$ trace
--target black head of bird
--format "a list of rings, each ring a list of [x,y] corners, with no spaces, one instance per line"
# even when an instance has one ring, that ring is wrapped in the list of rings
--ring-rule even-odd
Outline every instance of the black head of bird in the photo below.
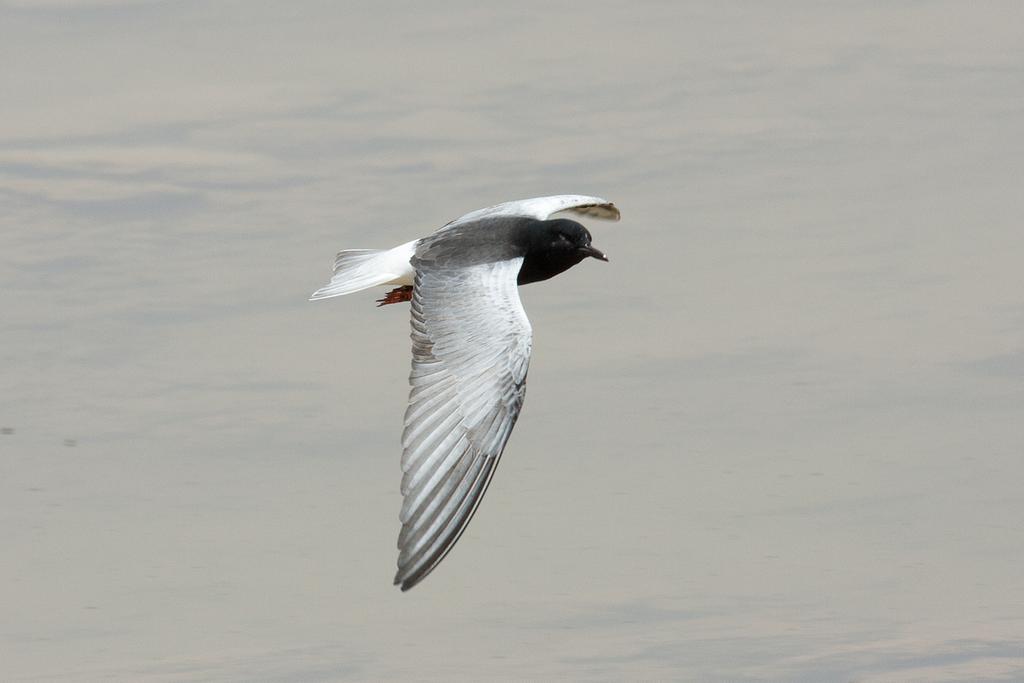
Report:
[[[567,218],[533,222],[525,231],[526,248],[523,263],[516,282],[520,285],[545,280],[565,271],[589,257],[608,262],[607,256],[591,244],[591,233],[582,225]]]

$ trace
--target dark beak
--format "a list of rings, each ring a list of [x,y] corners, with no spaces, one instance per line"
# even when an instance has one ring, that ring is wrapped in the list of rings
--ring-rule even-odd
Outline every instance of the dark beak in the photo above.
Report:
[[[587,256],[603,261],[608,262],[608,258],[604,253],[590,245],[586,245],[578,248],[578,251],[583,253]]]

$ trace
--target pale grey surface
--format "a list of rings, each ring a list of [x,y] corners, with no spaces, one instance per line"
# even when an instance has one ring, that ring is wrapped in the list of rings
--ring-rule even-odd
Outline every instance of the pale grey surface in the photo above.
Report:
[[[550,678],[840,681],[1024,679],[1024,190],[1024,7],[1019,3],[639,3],[447,4],[156,2],[0,2],[0,289],[2,376],[0,434],[0,672],[4,679],[275,680]],[[592,262],[522,292],[537,335],[526,409],[479,515],[442,568],[406,595],[391,587],[398,524],[399,442],[409,360],[407,311],[373,308],[373,294],[311,304],[304,299],[327,279],[335,249],[394,245],[427,233],[460,213],[506,199],[562,192],[598,193],[621,206],[622,223],[589,222],[611,264]]]

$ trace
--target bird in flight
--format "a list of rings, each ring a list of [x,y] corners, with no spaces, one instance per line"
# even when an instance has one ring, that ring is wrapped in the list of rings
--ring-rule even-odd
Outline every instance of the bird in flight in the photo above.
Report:
[[[377,303],[381,306],[411,300],[412,354],[411,391],[404,419],[400,522],[398,570],[393,582],[405,592],[424,579],[455,545],[480,503],[522,407],[532,343],[532,329],[518,296],[518,286],[551,278],[590,257],[607,262],[607,256],[592,245],[590,233],[577,221],[552,216],[568,212],[596,218],[619,220],[619,210],[604,198],[576,195],[557,195],[508,202],[468,213],[426,237],[386,250],[343,250],[337,255],[331,281],[312,295],[311,300],[334,297],[382,285],[395,286]]]

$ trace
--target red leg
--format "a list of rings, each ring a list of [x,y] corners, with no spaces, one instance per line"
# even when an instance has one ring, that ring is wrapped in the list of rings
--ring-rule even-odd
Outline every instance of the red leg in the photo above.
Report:
[[[387,293],[384,298],[377,300],[378,307],[389,304],[411,301],[413,290],[413,286],[409,285],[398,287]]]

